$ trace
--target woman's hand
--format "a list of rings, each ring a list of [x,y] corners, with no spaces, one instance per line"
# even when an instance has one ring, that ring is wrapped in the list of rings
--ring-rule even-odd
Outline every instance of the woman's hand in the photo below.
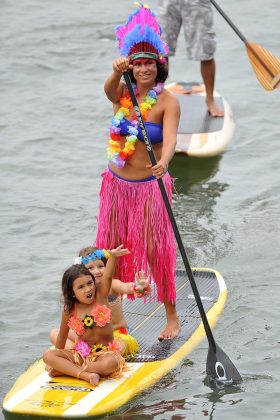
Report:
[[[110,256],[117,258],[118,257],[125,255],[130,254],[130,251],[127,249],[123,248],[123,247],[122,243],[121,245],[116,248],[117,249],[107,250],[109,252]]]
[[[119,104],[119,101],[123,94],[125,84],[121,79],[124,72],[132,68],[133,66],[129,64],[129,59],[126,57],[118,57],[113,63],[113,71],[110,75],[105,82],[104,87],[105,92],[109,100],[114,104]]]
[[[151,168],[152,170],[152,175],[156,177],[158,179],[162,178],[167,170],[168,170],[168,166],[167,162],[163,160],[159,160],[156,165],[152,166],[152,164],[150,164],[146,165],[147,168]]]
[[[128,58],[126,57],[121,56],[113,62],[113,71],[121,75],[125,72],[133,68],[133,67],[130,63]]]

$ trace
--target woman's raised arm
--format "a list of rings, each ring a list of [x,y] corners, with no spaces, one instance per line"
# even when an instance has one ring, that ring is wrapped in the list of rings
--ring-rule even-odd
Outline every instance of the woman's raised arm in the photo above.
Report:
[[[114,104],[118,103],[123,94],[124,83],[121,80],[122,74],[126,71],[133,67],[129,63],[129,59],[126,57],[120,57],[113,62],[113,72],[108,78],[105,82],[104,86],[104,90],[109,100]]]

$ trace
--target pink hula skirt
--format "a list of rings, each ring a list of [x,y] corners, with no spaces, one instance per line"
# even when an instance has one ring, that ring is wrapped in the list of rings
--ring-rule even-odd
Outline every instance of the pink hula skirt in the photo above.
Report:
[[[96,242],[98,248],[112,249],[121,244],[132,252],[128,256],[119,257],[117,275],[124,282],[134,281],[135,273],[140,270],[151,276],[157,287],[157,294],[156,298],[160,303],[164,300],[174,303],[176,299],[175,279],[176,257],[176,246],[173,231],[157,181],[154,177],[138,181],[126,180],[117,176],[111,171],[107,169],[102,175],[103,179],[100,192],[100,204]],[[172,202],[173,181],[167,172],[162,179],[170,202]]]

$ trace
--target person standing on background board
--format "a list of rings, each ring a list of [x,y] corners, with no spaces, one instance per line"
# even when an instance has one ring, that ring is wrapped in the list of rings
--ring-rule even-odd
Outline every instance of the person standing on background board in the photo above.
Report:
[[[213,96],[215,77],[215,63],[214,56],[216,45],[215,33],[213,29],[213,15],[211,5],[209,0],[158,0],[158,20],[163,29],[163,38],[170,48],[169,56],[174,56],[176,51],[177,41],[181,28],[183,25],[188,57],[191,60],[200,61],[201,65],[201,74],[204,82],[206,93],[206,104],[210,115],[214,117],[224,117],[224,112],[218,108]]]

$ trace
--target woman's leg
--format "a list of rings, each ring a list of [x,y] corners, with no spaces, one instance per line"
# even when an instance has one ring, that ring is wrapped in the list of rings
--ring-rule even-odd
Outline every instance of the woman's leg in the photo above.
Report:
[[[161,194],[157,185],[152,200],[147,200],[145,208],[145,233],[147,248],[147,256],[152,274],[157,285],[158,297],[159,301],[164,303],[166,314],[166,325],[158,337],[159,340],[173,339],[177,336],[180,330],[180,324],[176,309],[175,269],[176,263],[176,251],[174,235],[165,206],[163,206]],[[165,186],[170,203],[172,199],[172,181],[168,174],[165,177]],[[157,220],[157,225],[152,221]]]
[[[166,324],[164,328],[161,332],[158,337],[159,340],[173,339],[177,336],[180,330],[180,324],[176,309],[176,304],[171,302],[163,297],[163,302],[165,307],[166,315]],[[150,234],[150,238],[147,242],[147,255],[152,273],[154,278],[156,278],[156,272],[154,264],[153,242]],[[167,285],[168,280],[164,274],[161,285],[162,289],[162,295],[166,297],[165,289],[166,283]]]

